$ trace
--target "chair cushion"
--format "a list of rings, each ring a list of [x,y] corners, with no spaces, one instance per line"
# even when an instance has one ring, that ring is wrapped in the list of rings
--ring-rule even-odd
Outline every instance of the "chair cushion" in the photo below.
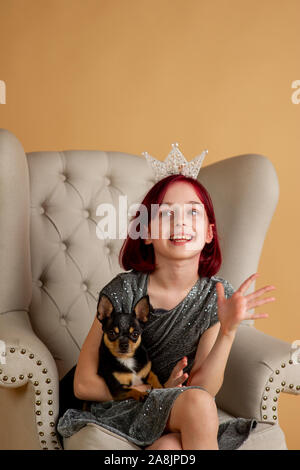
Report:
[[[237,450],[287,450],[287,447],[284,434],[282,430],[278,424],[269,423],[263,422],[258,422],[256,427],[252,431],[249,437]],[[219,422],[222,423],[227,421],[233,417],[227,413],[222,410],[218,409]]]
[[[70,437],[63,439],[64,450],[140,450],[140,448],[119,435],[115,434],[104,428],[93,423],[89,423]]]
[[[93,423],[89,423],[79,431],[68,438],[64,438],[63,442],[65,450],[139,450],[141,449],[124,438],[100,426]],[[242,445],[238,450],[287,450],[284,434],[278,424],[273,424],[262,422],[258,422],[256,428],[252,431],[250,436]],[[220,423],[227,421],[234,417],[218,409],[218,414]]]

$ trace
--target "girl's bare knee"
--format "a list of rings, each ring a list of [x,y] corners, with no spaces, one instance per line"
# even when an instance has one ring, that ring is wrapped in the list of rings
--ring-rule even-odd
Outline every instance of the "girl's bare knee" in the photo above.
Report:
[[[182,401],[181,403],[186,413],[189,409],[194,413],[198,408],[202,409],[202,408],[215,410],[216,406],[214,398],[205,390],[199,389],[190,389],[182,393]]]
[[[180,432],[183,425],[190,421],[197,420],[197,421],[201,418],[206,419],[212,425],[218,426],[218,420],[217,409],[214,398],[205,390],[197,389],[190,389],[181,393],[177,398],[174,403],[169,416],[166,429],[172,432]]]
[[[163,435],[149,446],[144,449],[146,450],[182,450],[181,436],[180,433],[168,433]]]

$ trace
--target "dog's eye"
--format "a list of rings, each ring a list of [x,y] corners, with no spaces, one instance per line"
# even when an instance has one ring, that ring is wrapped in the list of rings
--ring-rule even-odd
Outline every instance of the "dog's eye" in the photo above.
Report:
[[[134,331],[131,335],[133,339],[137,339],[139,335],[139,333],[135,331],[135,333]]]
[[[116,334],[115,330],[110,330],[109,332],[109,336],[113,338],[115,338],[117,336],[117,332]]]

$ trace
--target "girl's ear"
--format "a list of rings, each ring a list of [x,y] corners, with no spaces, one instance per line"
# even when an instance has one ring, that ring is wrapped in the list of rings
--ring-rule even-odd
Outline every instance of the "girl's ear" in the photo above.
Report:
[[[213,240],[213,228],[214,224],[209,224],[208,229],[207,237],[206,238],[206,242],[209,243]]]

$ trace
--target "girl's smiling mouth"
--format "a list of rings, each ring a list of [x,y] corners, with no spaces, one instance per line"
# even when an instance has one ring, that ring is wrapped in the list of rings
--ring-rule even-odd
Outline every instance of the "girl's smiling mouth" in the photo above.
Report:
[[[185,244],[190,242],[193,238],[193,236],[191,235],[172,235],[169,240],[172,244],[176,246],[176,245],[180,246],[181,245],[185,245]]]

